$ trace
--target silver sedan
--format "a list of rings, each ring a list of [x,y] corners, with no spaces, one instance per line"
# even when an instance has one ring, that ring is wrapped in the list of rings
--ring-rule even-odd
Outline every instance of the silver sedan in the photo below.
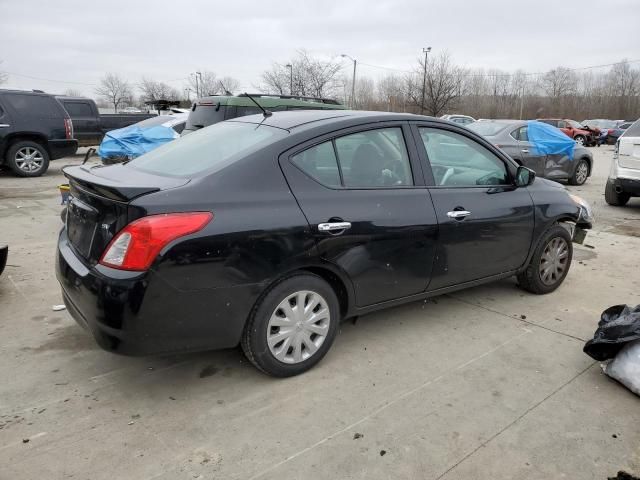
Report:
[[[483,136],[492,143],[500,148],[519,163],[535,171],[537,176],[555,180],[566,180],[573,185],[583,185],[591,174],[593,162],[593,158],[590,152],[583,146],[576,144],[572,160],[565,154],[541,154],[534,144],[528,140],[528,120],[491,120],[472,123],[466,127]]]

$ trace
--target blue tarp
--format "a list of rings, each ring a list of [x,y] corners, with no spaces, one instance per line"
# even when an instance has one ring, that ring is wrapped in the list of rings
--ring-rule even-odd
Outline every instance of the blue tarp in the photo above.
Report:
[[[173,128],[160,125],[147,128],[141,128],[135,125],[107,132],[97,152],[102,159],[109,158],[120,158],[125,157],[129,159],[135,158],[177,138],[179,136]]]
[[[559,129],[543,122],[533,121],[528,121],[528,140],[532,143],[539,153],[547,155],[554,154],[562,154],[567,155],[570,160],[573,160],[576,142],[565,134]]]

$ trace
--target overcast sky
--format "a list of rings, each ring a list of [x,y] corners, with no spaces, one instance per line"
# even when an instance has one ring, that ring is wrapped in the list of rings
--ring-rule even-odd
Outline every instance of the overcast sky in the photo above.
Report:
[[[72,0],[0,0],[0,69],[10,73],[7,87],[61,92],[70,87],[92,96],[94,86],[105,72],[116,72],[135,84],[144,75],[182,89],[189,71],[208,70],[237,78],[244,89],[255,90],[261,73],[274,62],[286,63],[300,48],[327,59],[345,52],[362,63],[404,70],[413,69],[423,47],[431,46],[434,53],[447,50],[457,63],[470,67],[497,68],[507,70],[544,71],[559,65],[579,67],[640,59],[640,0],[527,0],[328,0],[304,1],[234,0],[230,1],[104,0],[99,2]],[[388,72],[382,69],[361,65],[358,74],[375,77]],[[345,61],[345,74],[350,75],[350,65]]]

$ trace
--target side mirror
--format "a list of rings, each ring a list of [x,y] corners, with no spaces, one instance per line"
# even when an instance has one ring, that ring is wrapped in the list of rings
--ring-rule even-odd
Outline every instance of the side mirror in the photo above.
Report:
[[[516,173],[515,183],[517,187],[523,187],[531,185],[534,181],[536,175],[534,171],[526,167],[522,166],[518,166]]]

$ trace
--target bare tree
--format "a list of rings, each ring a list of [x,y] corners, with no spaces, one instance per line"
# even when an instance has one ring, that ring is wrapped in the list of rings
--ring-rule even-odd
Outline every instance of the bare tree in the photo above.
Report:
[[[132,102],[133,98],[133,94],[130,86],[127,81],[116,74],[108,73],[101,79],[99,86],[95,89],[95,93],[100,96],[111,104],[116,112],[118,111],[118,107],[123,104]]]
[[[332,60],[326,61],[312,57],[307,51],[299,50],[295,58],[287,64],[273,64],[271,69],[263,72],[261,79],[262,83],[260,88],[269,93],[286,94],[317,97],[337,96],[342,85],[339,80],[338,75],[342,68],[342,63]]]
[[[71,88],[67,89],[63,92],[63,95],[71,97],[81,97],[83,96],[81,92],[79,90]]]
[[[564,67],[558,67],[544,74],[541,80],[542,87],[547,95],[553,99],[557,99],[565,95],[576,94],[578,81],[575,73]]]
[[[388,75],[380,80],[377,85],[377,93],[380,100],[385,103],[387,107],[387,111],[397,111],[401,110],[404,111],[406,107],[406,101],[404,87],[402,80],[400,77],[393,75]]]
[[[165,83],[153,80],[143,77],[138,87],[142,94],[141,100],[145,102],[155,102],[159,100],[164,100],[175,101],[180,99],[180,95],[177,89]]]
[[[220,93],[227,94],[233,94],[239,91],[240,86],[240,82],[235,78],[228,76],[219,79],[220,89]]]
[[[454,64],[448,52],[443,52],[428,62],[426,70],[425,93],[425,110],[433,116],[437,116],[453,107],[464,92],[465,85],[464,81],[466,72],[463,68]],[[415,74],[405,78],[409,97],[414,105],[421,106],[422,102],[422,81],[424,73],[424,60],[420,59],[419,64]]]
[[[192,91],[197,92],[197,95],[201,97],[205,96],[214,95],[221,91],[220,83],[215,73],[210,71],[203,71],[189,75],[188,82],[188,86]]]

